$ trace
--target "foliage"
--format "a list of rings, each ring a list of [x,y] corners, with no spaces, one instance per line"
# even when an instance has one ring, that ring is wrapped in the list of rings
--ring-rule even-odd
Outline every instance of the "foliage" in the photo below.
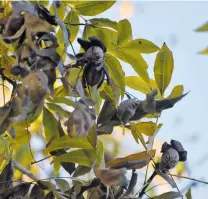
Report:
[[[0,14],[1,38],[0,42],[1,48],[1,66],[0,73],[2,81],[1,88],[4,101],[0,110],[0,162],[0,197],[5,198],[23,197],[38,198],[96,198],[109,197],[113,194],[117,198],[133,198],[132,190],[136,184],[137,175],[134,170],[143,168],[151,163],[157,165],[154,158],[156,152],[153,148],[153,140],[163,124],[158,124],[158,118],[164,110],[172,107],[185,96],[182,85],[176,85],[169,96],[165,91],[170,83],[174,69],[174,61],[172,52],[165,43],[160,47],[148,40],[141,38],[133,39],[131,23],[126,19],[117,22],[106,18],[93,17],[107,10],[114,5],[116,1],[81,1],[27,2],[23,1],[11,2],[1,2]],[[115,126],[123,126],[124,131],[128,128],[136,142],[143,145],[144,151],[119,158],[109,157],[109,152],[106,143],[111,141],[115,144],[115,140],[108,140]],[[55,181],[48,179],[42,180],[38,178],[38,164],[33,157],[30,142],[37,132],[46,145],[41,152],[45,155],[46,159],[50,158],[53,169],[51,176]],[[156,53],[154,68],[154,77],[150,77],[147,64],[142,54]],[[137,99],[127,92],[128,87],[138,91],[146,95],[146,100]],[[61,166],[71,175],[71,183],[59,177]],[[136,71],[136,76],[125,76],[123,62]],[[73,45],[76,41],[77,35],[84,25],[82,37],[77,39],[78,43],[81,47],[79,52],[75,52]],[[176,198],[182,194],[176,192],[169,192],[155,198]],[[85,182],[77,178],[92,171],[96,176]],[[15,184],[12,180],[23,180],[23,174],[28,175],[33,181]],[[157,171],[164,179],[173,184],[168,175]],[[132,169],[132,179],[128,182],[126,171]],[[5,91],[8,86],[11,91],[8,101]],[[182,151],[175,151],[176,155]],[[85,16],[91,17],[86,20]]]

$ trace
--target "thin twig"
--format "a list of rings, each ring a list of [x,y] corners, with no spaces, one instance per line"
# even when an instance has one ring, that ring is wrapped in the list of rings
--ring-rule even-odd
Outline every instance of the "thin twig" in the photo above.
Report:
[[[86,26],[96,27],[94,24],[90,23],[74,23],[68,22],[64,22],[65,24],[75,26],[83,25]]]
[[[9,87],[3,84],[0,84],[0,86],[6,87],[5,88],[9,91],[10,91]]]
[[[145,176],[144,184],[146,184],[148,172],[150,162],[147,166]],[[156,119],[156,123],[155,121],[156,127],[158,125],[158,121],[159,117],[157,115]],[[153,148],[154,141],[153,139],[152,146]],[[153,133],[155,133],[157,129],[155,129],[155,132]]]
[[[17,85],[16,81],[14,81],[10,78],[5,75],[3,71],[6,69],[4,68],[0,68],[0,74],[3,81],[5,80],[10,83],[13,87],[12,93],[11,96],[12,98],[14,95],[15,90],[17,86]]]
[[[13,164],[14,167],[22,173],[26,175],[35,181],[36,181],[40,180],[32,173],[27,169],[17,162],[18,161],[12,160]]]
[[[137,182],[137,173],[135,173],[135,169],[132,169],[132,174],[129,185],[125,194],[123,195],[126,196],[130,195]]]
[[[16,87],[16,82],[11,79],[4,74],[3,72],[5,69],[4,68],[0,68],[0,74],[3,80],[5,80],[11,84],[12,84],[13,87]]]
[[[13,164],[14,167],[22,173],[26,175],[32,179],[34,181],[29,182],[31,183],[43,180],[48,180],[46,179],[40,179],[38,178],[26,168],[24,167],[16,161],[14,160],[12,160]],[[60,199],[65,199],[65,197],[64,197],[60,194],[57,193]],[[52,187],[53,187],[52,184],[53,185],[50,181],[49,184],[50,182]],[[48,179],[50,179],[49,177]]]
[[[31,162],[31,165],[36,164],[49,158],[53,156],[48,156],[44,158],[36,161]]]
[[[208,184],[208,182],[200,180],[197,180],[197,179],[184,176],[174,174],[170,174],[168,175],[172,176],[185,179],[194,181],[205,184]]]
[[[157,174],[157,173],[155,170],[148,180],[145,186],[144,186],[139,194],[139,197],[137,198],[141,199],[145,193],[146,190],[149,185]]]
[[[26,129],[28,133],[28,144],[31,156],[34,161],[35,163],[36,161],[33,155],[31,148],[30,141],[30,136],[31,136],[28,126],[28,124],[27,117],[25,121],[26,121]],[[38,164],[37,164],[43,171],[45,169],[43,168]]]
[[[152,187],[147,190],[146,189],[146,193],[155,188],[159,186],[166,185],[170,184],[168,183],[161,183],[163,184],[158,184]]]

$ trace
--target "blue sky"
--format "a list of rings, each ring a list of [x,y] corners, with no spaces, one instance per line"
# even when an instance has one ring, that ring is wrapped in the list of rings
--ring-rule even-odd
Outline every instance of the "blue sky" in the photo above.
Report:
[[[175,85],[181,84],[184,85],[185,91],[191,90],[188,96],[176,105],[173,109],[165,111],[159,121],[164,124],[158,135],[159,139],[167,141],[174,139],[181,141],[188,152],[188,164],[191,170],[190,176],[208,181],[208,173],[207,171],[208,161],[202,157],[208,156],[208,147],[207,140],[208,136],[207,127],[208,122],[207,117],[208,108],[207,104],[208,100],[207,88],[208,82],[208,56],[196,54],[208,46],[208,33],[198,33],[193,31],[208,20],[207,7],[208,9],[208,2],[180,2],[174,1],[170,2],[138,1],[133,1],[133,15],[129,19],[132,25],[133,33],[134,38],[143,38],[151,41],[161,47],[164,41],[172,51],[174,56],[174,71],[171,83],[167,91],[167,95]],[[100,16],[107,17],[113,20],[119,20],[124,18],[120,15],[119,8],[123,2],[118,2],[109,10]],[[199,186],[193,190],[193,198],[204,198],[207,188],[206,186]],[[152,74],[154,64],[155,54],[143,56],[149,65],[150,74]],[[126,75],[137,75],[134,71],[127,66],[123,64]],[[184,181],[180,188],[184,187],[188,181]],[[132,93],[136,96],[141,96],[135,91]]]

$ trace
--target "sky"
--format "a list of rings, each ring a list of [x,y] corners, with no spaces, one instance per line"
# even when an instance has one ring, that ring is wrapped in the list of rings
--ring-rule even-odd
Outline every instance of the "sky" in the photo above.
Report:
[[[175,85],[184,85],[184,92],[191,91],[187,96],[172,109],[164,111],[159,121],[164,124],[156,138],[169,142],[173,138],[183,143],[184,147],[188,152],[188,159],[187,163],[190,169],[190,177],[201,179],[208,181],[208,174],[207,170],[208,162],[208,146],[207,142],[208,136],[207,128],[208,96],[207,90],[208,80],[208,56],[198,54],[199,51],[205,49],[208,45],[208,33],[200,33],[193,31],[208,20],[207,7],[208,9],[208,2],[192,1],[176,1],[168,2],[162,1],[158,2],[152,1],[124,1],[116,3],[111,9],[100,15],[117,21],[126,18],[131,22],[134,38],[141,38],[149,40],[161,47],[164,41],[172,51],[174,58],[174,70],[171,82],[166,92],[167,96]],[[207,191],[207,186],[201,185],[193,189],[193,198],[204,198]],[[150,74],[152,74],[156,54],[143,55],[148,64]],[[124,64],[122,65],[127,76],[137,75],[129,66]],[[183,181],[183,183],[179,184],[179,188],[183,189],[190,181]],[[131,90],[131,93],[138,97],[142,96],[136,91]]]

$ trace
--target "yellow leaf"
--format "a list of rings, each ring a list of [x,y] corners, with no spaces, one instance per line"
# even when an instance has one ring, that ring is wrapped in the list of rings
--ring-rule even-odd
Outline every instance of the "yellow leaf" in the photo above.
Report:
[[[37,130],[39,130],[42,123],[42,114],[40,114],[36,120],[32,123],[31,124],[29,128],[30,133],[31,132],[35,132],[35,133],[39,131]]]
[[[137,39],[130,41],[127,43],[121,46],[124,48],[131,48],[131,51],[134,52],[138,52],[147,54],[152,53],[153,53],[159,50],[159,47],[155,45],[155,44],[150,41],[143,39]]]
[[[54,157],[54,159],[51,163],[59,161],[60,162],[71,162],[76,163],[81,165],[91,167],[95,162],[98,166],[101,164],[103,156],[103,145],[101,141],[98,141],[98,145],[96,149],[90,149],[88,150],[84,149],[80,149],[72,151],[69,152],[59,156],[60,157]]]
[[[155,79],[162,96],[164,95],[165,90],[168,86],[171,80],[172,74],[174,67],[174,62],[172,53],[165,43],[164,43],[162,47],[158,53],[156,57],[154,68],[154,73]]]
[[[14,127],[15,131],[15,133],[16,139],[15,137],[16,143],[17,144],[25,144],[29,142],[31,137],[30,133],[25,129],[21,129],[21,132],[20,130],[16,130]]]
[[[136,126],[139,132],[140,132],[148,136],[153,136],[157,128],[157,125],[153,122],[149,121],[151,122],[141,122],[136,124]]]
[[[145,148],[146,148],[146,144],[144,139],[141,133],[138,129],[136,125],[137,124],[135,124],[132,122],[130,122],[130,126],[131,132],[136,142],[138,143],[138,138],[140,140],[144,147]]]
[[[117,44],[119,45],[124,44],[130,40],[132,39],[132,30],[130,22],[126,19],[119,21],[118,26],[117,24],[118,33]]]
[[[60,7],[57,8],[57,13],[60,20],[63,20],[65,15],[65,9],[66,11],[65,4],[60,2]],[[54,7],[52,4],[49,10],[52,15],[56,15],[56,10],[55,12]]]
[[[113,80],[115,84],[121,91],[121,95],[123,98],[125,91],[125,75],[120,63],[118,59],[117,59],[113,56],[108,53],[105,53],[105,63],[107,68],[109,72],[111,77]]]
[[[181,96],[183,93],[184,89],[183,85],[178,85],[176,86],[175,86],[170,94],[167,98],[175,98]]]
[[[55,161],[53,165],[54,169],[54,175],[57,175],[60,169],[61,165],[59,161],[56,162]]]
[[[204,32],[208,31],[208,23],[207,22],[201,26],[195,30],[198,32]]]
[[[208,48],[205,49],[199,52],[199,54],[205,55],[208,54]]]
[[[115,2],[114,0],[112,1],[81,1],[73,3],[75,1],[71,1],[68,3],[67,4],[71,5],[72,3],[74,9],[80,14],[86,16],[93,16],[101,13],[110,8]]]
[[[130,77],[125,77],[126,81],[126,85],[131,88],[139,91],[145,94],[149,94],[147,93],[151,92],[151,88],[148,85],[141,77],[137,76],[128,76]]]
[[[148,67],[146,62],[142,56],[139,51],[133,51],[129,45],[128,49],[126,46],[125,48],[122,46],[116,46],[118,47],[114,50],[111,50],[110,53],[112,54],[123,61],[130,64],[137,73],[143,80],[149,84],[150,84],[150,80],[149,75],[147,71],[147,69]]]

